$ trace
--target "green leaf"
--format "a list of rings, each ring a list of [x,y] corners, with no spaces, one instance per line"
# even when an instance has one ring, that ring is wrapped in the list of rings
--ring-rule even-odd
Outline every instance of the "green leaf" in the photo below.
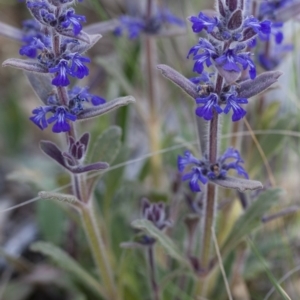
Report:
[[[110,164],[113,162],[119,152],[121,145],[121,139],[122,131],[120,127],[116,126],[112,126],[107,129],[98,137],[94,143],[94,145],[89,155],[88,154],[87,162],[90,163],[100,161],[106,162]]]
[[[37,205],[37,217],[38,225],[41,231],[43,238],[55,244],[60,244],[62,240],[63,236],[63,230],[65,222],[65,214],[61,208],[58,203],[51,201],[38,201],[36,205]]]
[[[103,288],[97,280],[95,279],[86,271],[72,258],[65,252],[52,244],[44,242],[38,242],[31,245],[31,250],[37,252],[41,253],[48,257],[58,266],[62,269],[69,273],[70,275],[83,284],[93,292],[99,295],[104,296]]]
[[[285,146],[285,141],[289,136],[282,134],[266,134],[258,137],[259,142],[262,149],[265,155],[269,161],[275,155],[279,153],[281,149]],[[251,157],[247,160],[247,164],[251,169],[251,173],[252,175],[261,171],[262,158],[256,146],[251,153]],[[288,117],[279,119],[274,126],[270,127],[270,125],[268,129],[273,130],[280,130],[284,129],[287,130],[291,128],[294,123],[295,118]]]
[[[249,238],[248,237],[247,241],[251,248],[253,252],[256,257],[264,267],[264,269],[269,279],[279,294],[281,295],[282,299],[288,300],[292,300],[280,285],[276,279],[273,275],[271,271],[269,270],[266,262],[259,252],[252,240]]]
[[[157,240],[170,256],[179,261],[189,266],[189,262],[184,258],[177,247],[171,239],[165,234],[157,228],[149,221],[145,219],[141,219],[134,221],[132,224],[133,227],[144,231],[148,234],[150,235]]]
[[[222,246],[221,249],[222,256],[226,254],[230,251],[244,238],[249,234],[262,225],[261,219],[266,212],[279,200],[282,190],[278,188],[274,188],[261,193],[257,200],[256,200],[236,222],[225,242]]]

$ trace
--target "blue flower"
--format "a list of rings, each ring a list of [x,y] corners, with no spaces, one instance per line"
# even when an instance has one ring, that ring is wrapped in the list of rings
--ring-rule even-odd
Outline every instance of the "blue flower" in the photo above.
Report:
[[[32,19],[28,20],[24,20],[23,25],[22,31],[23,31],[22,41],[24,44],[20,49],[19,51],[20,55],[25,55],[31,58],[36,58],[38,54],[38,50],[43,50],[49,47],[50,45],[50,38],[45,35],[41,32],[41,28],[40,24],[36,21]]]
[[[86,102],[90,102],[95,106],[100,105],[105,103],[106,101],[104,98],[88,93],[88,87],[82,88],[75,86],[74,88],[68,91],[69,99],[70,97],[69,107],[70,111],[76,115],[80,113],[83,109],[83,103]]]
[[[126,31],[129,39],[135,39],[143,32],[150,34],[155,34],[159,32],[163,24],[174,24],[180,26],[184,26],[185,23],[179,18],[172,14],[168,9],[164,8],[158,8],[156,14],[149,19],[144,16],[138,16],[134,17],[125,15],[119,18],[120,25],[114,30],[115,35],[120,36]]]
[[[184,181],[189,180],[189,184],[190,188],[193,192],[200,192],[201,190],[199,183],[199,181],[205,184],[207,183],[208,179],[204,176],[200,167],[192,167],[191,171],[190,172],[183,175],[182,180]]]
[[[210,81],[210,77],[214,74],[212,73],[210,74],[204,71],[200,74],[200,76],[189,78],[189,80],[195,84],[205,83],[209,83]]]
[[[193,23],[192,28],[195,33],[199,33],[200,32],[204,29],[209,33],[211,33],[215,27],[219,24],[219,22],[218,18],[214,17],[215,18],[211,18],[200,12],[198,16],[192,16],[188,18],[190,22],[192,22]]]
[[[294,1],[292,0],[278,0],[274,1],[262,1],[259,8],[259,15],[262,17],[271,17],[275,15],[276,10],[285,6],[290,2]]]
[[[255,18],[251,16],[246,19],[244,23],[244,27],[249,27],[253,29],[255,33],[257,33],[261,39],[269,39],[269,37],[271,33],[271,25],[272,25],[271,21],[267,20],[260,22]]]
[[[86,57],[84,57],[77,53],[76,53],[71,56],[70,57],[72,62],[71,69],[72,76],[74,76],[80,79],[81,79],[89,74],[89,69],[83,64],[85,63],[89,63],[90,61],[90,59]]]
[[[237,49],[228,49],[226,52],[215,60],[216,64],[223,68],[224,70],[232,72],[238,72],[238,73],[242,71],[242,69],[246,70],[249,66],[249,74],[251,79],[254,79],[256,76],[256,69],[255,65],[251,59],[250,57],[251,53],[237,53]]]
[[[192,47],[189,52],[187,57],[188,59],[190,55],[194,55],[193,60],[195,61],[193,71],[198,73],[200,74],[203,72],[204,68],[204,62],[208,68],[210,66],[212,65],[211,59],[213,59],[217,57],[216,51],[213,45],[208,41],[206,39],[200,38],[198,44]],[[202,53],[198,54],[199,50],[200,50],[204,51]]]
[[[69,124],[67,121],[67,120],[75,122],[77,118],[76,115],[71,114],[65,107],[61,106],[59,107],[57,107],[55,113],[52,117],[47,120],[49,124],[55,122],[55,123],[52,128],[53,133],[67,132],[71,129]]]
[[[239,164],[244,162],[240,155],[239,151],[233,148],[228,148],[225,152],[218,160],[219,164],[220,164],[222,169],[226,170],[226,171],[230,169],[235,169],[239,175],[244,176],[247,180],[249,177],[248,175],[244,168]],[[225,161],[229,160],[233,160],[231,159],[235,160],[228,163]]]
[[[42,106],[37,108],[36,108],[32,111],[33,115],[34,116],[30,117],[30,120],[42,130],[46,128],[47,128],[48,124],[46,118],[46,114],[51,111],[53,111],[53,107],[51,106]]]
[[[205,184],[210,180],[221,179],[225,179],[227,174],[227,170],[234,169],[240,175],[248,179],[248,174],[240,164],[244,162],[241,157],[239,152],[232,148],[230,148],[225,151],[225,153],[217,159],[217,163],[213,164],[209,163],[209,162],[205,156],[204,159],[200,160],[194,157],[189,151],[185,151],[184,156],[178,156],[178,162],[177,160],[178,169],[181,173],[185,171],[186,167],[189,168],[188,172],[182,176],[182,181],[189,180],[189,184],[190,188],[193,192],[200,192],[201,190],[199,182]]]
[[[178,26],[185,26],[185,22],[181,19],[179,18],[175,15],[171,13],[172,12],[167,9],[168,8],[164,8],[159,10],[158,15],[159,17],[162,21],[164,23],[174,24]]]
[[[34,37],[31,42],[26,45],[22,46],[19,51],[20,56],[21,55],[25,55],[30,58],[36,58],[38,51],[38,50],[42,50],[46,48],[45,44],[38,38]]]
[[[81,31],[82,30],[82,26],[81,24],[82,22],[86,22],[86,20],[85,16],[75,14],[75,13],[74,9],[70,8],[65,13],[63,17],[63,21],[61,23],[62,27],[67,28],[70,26],[74,27],[73,28],[74,35],[78,35]]]
[[[281,62],[284,55],[288,52],[293,50],[293,45],[291,44],[287,44],[283,45],[277,45],[276,47],[272,47],[268,53],[259,53],[258,58],[258,60],[261,65],[264,69],[269,71],[275,69]]]
[[[72,70],[70,68],[67,60],[63,59],[54,67],[50,68],[49,67],[49,72],[52,73],[56,73],[56,77],[52,80],[52,84],[56,86],[67,86],[71,83],[70,82],[67,75],[69,74],[69,75],[73,76]]]
[[[224,113],[227,114],[232,108],[233,112],[232,119],[233,122],[238,121],[243,118],[246,114],[246,111],[238,105],[241,104],[247,104],[248,102],[249,101],[245,98],[239,98],[238,99],[236,91],[232,93],[228,93],[224,95],[224,97],[226,101],[226,105],[224,109]]]
[[[196,115],[200,117],[202,117],[206,120],[210,120],[214,117],[213,116],[214,109],[218,114],[222,113],[223,110],[221,108],[218,104],[218,95],[214,93],[210,93],[210,95],[206,97],[204,97],[196,98],[196,103],[199,104],[204,104],[203,106],[199,107],[196,108]]]
[[[145,22],[141,19],[137,17],[123,16],[122,15],[119,19],[120,23],[120,27],[119,25],[115,30],[115,34],[118,36],[122,35],[124,31],[127,31],[129,40],[130,39],[134,39],[138,37],[143,30],[144,32],[145,26]]]
[[[214,46],[207,40],[203,38],[200,38],[197,45],[193,46],[189,51],[189,52],[187,56],[188,59],[190,55],[193,55],[194,57],[198,54],[199,50],[204,50],[202,51],[207,52],[211,55],[216,55],[216,50]]]
[[[49,4],[46,1],[42,0],[41,2],[35,1],[27,1],[27,3],[26,4],[29,9],[32,8],[32,9],[45,8],[49,8]]]
[[[200,161],[200,160],[193,156],[191,152],[186,150],[184,153],[184,156],[178,156],[177,163],[178,170],[181,172],[183,172],[186,166],[191,165],[196,165],[200,166],[204,164]]]

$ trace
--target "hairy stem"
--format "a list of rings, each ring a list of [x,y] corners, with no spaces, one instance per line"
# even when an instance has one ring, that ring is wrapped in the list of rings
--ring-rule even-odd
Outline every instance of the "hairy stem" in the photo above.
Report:
[[[112,271],[109,260],[106,250],[105,245],[102,239],[94,214],[93,201],[90,201],[89,203],[82,206],[81,213],[81,218],[84,225],[85,232],[93,255],[94,260],[97,266],[104,286],[106,290],[106,296],[108,300],[115,300],[119,299],[117,293]]]
[[[153,246],[150,246],[148,249],[148,258],[149,264],[150,278],[150,282],[152,290],[153,296],[153,300],[160,300],[159,289],[159,287],[156,280],[156,271],[154,257],[154,251]]]
[[[201,259],[200,257],[201,266],[204,270],[208,270],[210,266],[211,247],[212,241],[212,227],[214,226],[216,206],[216,198],[217,190],[216,185],[208,184],[206,192],[206,199],[204,215],[204,219],[203,236],[201,248]],[[208,154],[209,160],[211,164],[215,164],[217,161],[218,149],[218,145],[219,117],[216,111],[214,111],[213,117],[209,125],[209,135]],[[223,83],[223,79],[219,74],[216,81],[215,90],[216,94],[220,95],[222,88]]]

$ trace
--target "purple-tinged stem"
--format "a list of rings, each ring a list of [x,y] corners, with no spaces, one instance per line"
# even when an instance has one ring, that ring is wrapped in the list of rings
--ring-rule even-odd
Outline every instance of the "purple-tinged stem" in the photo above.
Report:
[[[201,266],[204,270],[208,270],[210,266],[211,247],[212,239],[212,227],[214,224],[215,219],[216,203],[216,199],[217,189],[215,185],[209,183],[206,190],[206,200],[204,210],[204,219],[203,236],[202,243],[201,256],[200,260]],[[217,160],[218,150],[218,145],[219,117],[216,111],[214,111],[213,117],[209,125],[209,133],[208,156],[211,164],[215,164]],[[219,74],[216,81],[215,90],[216,94],[219,95],[222,89],[223,83],[223,79]]]
[[[149,273],[150,272],[149,277],[150,275],[150,282],[153,295],[153,300],[160,300],[159,286],[158,285],[156,279],[156,271],[154,257],[154,251],[153,246],[149,246],[148,251]]]

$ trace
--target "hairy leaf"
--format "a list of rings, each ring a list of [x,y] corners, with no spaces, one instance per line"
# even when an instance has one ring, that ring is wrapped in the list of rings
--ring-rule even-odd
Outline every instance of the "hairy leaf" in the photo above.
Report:
[[[130,96],[125,96],[127,97],[123,97],[112,100],[108,102],[97,107],[96,107],[85,109],[77,116],[77,119],[80,120],[94,118],[112,111],[118,108],[135,102],[135,101],[134,97]]]
[[[176,85],[179,87],[188,94],[191,98],[195,99],[195,98],[199,97],[199,95],[197,91],[197,86],[181,74],[169,66],[161,64],[156,67],[162,72],[162,75],[171,81]]]
[[[48,98],[53,92],[55,90],[54,87],[51,83],[52,79],[50,75],[48,74],[39,74],[26,71],[24,71],[24,72],[28,79],[33,89],[42,102],[47,105],[48,103]]]
[[[12,67],[30,72],[41,73],[48,73],[48,71],[45,67],[40,64],[36,63],[35,61],[20,59],[15,58],[11,58],[6,60],[2,63],[3,68],[4,67],[8,67],[6,66]]]
[[[263,73],[259,75],[253,80],[249,79],[240,83],[240,87],[237,89],[239,97],[244,98],[249,98],[259,94],[260,93],[268,89],[271,85],[275,83],[282,74],[282,72],[278,71],[269,71]]]
[[[149,221],[145,219],[140,219],[133,222],[132,225],[134,228],[139,229],[144,231],[152,237],[156,239],[171,257],[187,265],[189,265],[189,263],[182,255],[175,244],[174,243],[168,236],[157,228]]]
[[[211,180],[211,182],[217,185],[219,185],[225,188],[231,189],[235,189],[241,192],[243,192],[247,190],[253,190],[262,189],[263,187],[262,183],[258,181],[246,179],[235,177],[227,176],[226,179],[217,179]]]

